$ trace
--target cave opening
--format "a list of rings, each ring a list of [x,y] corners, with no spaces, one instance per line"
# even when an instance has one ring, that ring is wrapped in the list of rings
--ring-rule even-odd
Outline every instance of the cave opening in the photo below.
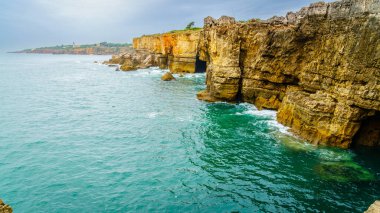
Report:
[[[206,72],[207,66],[207,62],[202,60],[201,61],[198,54],[196,57],[195,69],[195,73],[202,73]]]
[[[374,116],[371,116],[363,120],[361,123],[360,129],[358,131],[355,135],[353,139],[353,147],[380,147],[380,111],[377,111]]]

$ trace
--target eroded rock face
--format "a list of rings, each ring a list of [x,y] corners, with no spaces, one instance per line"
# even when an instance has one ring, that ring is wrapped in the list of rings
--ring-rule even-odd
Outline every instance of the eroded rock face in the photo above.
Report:
[[[114,65],[120,65],[120,69],[123,71],[132,71],[134,70],[147,68],[158,65],[159,58],[157,55],[144,51],[132,51],[134,52],[122,54],[117,56],[113,56],[109,61],[104,62],[105,64]]]
[[[135,38],[133,42],[134,52],[121,55],[115,56],[106,63],[116,64],[120,64],[122,70],[126,71],[139,69],[154,66],[158,66],[162,69],[167,69],[169,68],[172,73],[195,73],[195,67],[197,48],[199,42],[199,38],[202,31],[200,30],[192,30],[190,31],[181,31],[177,32],[143,36],[138,38]]]
[[[159,58],[159,67],[164,69],[169,68],[172,73],[195,73],[195,64],[197,48],[201,31],[185,31],[146,36],[139,37],[134,39],[133,44],[134,49],[146,51],[153,54],[157,55]]]
[[[0,213],[11,213],[13,212],[12,208],[8,205],[6,205],[0,198]]]
[[[368,144],[367,140],[356,136],[363,123],[372,117],[377,116],[380,109],[380,0],[344,0],[339,2],[328,3],[318,2],[295,13],[288,13],[286,17],[275,17],[267,21],[252,20],[245,23],[236,22],[233,18],[223,17],[217,20],[210,17],[205,19],[204,31],[200,38],[199,53],[201,60],[207,61],[207,90],[201,93],[198,97],[205,100],[243,101],[255,104],[259,109],[264,108],[278,110],[278,121],[287,126],[291,127],[292,131],[313,144],[322,144],[347,148],[355,144],[370,145],[380,145],[377,139]],[[378,123],[372,122],[368,128],[375,128],[371,133],[371,138],[376,138]]]

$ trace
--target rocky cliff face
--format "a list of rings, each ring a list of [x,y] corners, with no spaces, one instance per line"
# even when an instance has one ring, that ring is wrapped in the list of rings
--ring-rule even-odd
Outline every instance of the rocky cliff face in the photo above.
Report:
[[[122,65],[121,69],[126,71],[155,66],[162,68],[170,68],[171,72],[178,73],[186,72],[191,73],[207,65],[207,90],[198,94],[199,99],[210,101],[248,102],[254,104],[260,109],[264,108],[278,110],[278,121],[291,128],[294,133],[312,143],[348,148],[357,145],[380,146],[380,0],[343,0],[338,2],[328,3],[318,2],[295,13],[291,12],[284,17],[274,17],[266,21],[252,20],[242,23],[230,17],[222,17],[217,20],[210,17],[206,18],[203,31],[188,31],[144,36],[134,39],[134,52],[113,57],[108,63]]]
[[[243,101],[255,104],[259,108],[278,109],[278,121],[291,128],[294,133],[314,144],[322,144],[346,148],[357,145],[380,146],[380,0],[344,0],[339,2],[329,3],[318,2],[295,13],[288,13],[286,17],[275,17],[267,21],[251,20],[245,23],[240,23],[229,17],[223,17],[217,20],[210,17],[205,19],[204,31],[201,35],[199,49],[200,60],[207,61],[207,90],[197,95],[200,99],[212,101]]]
[[[169,68],[171,72],[176,73],[195,73],[196,52],[199,39],[201,31],[197,30],[198,31],[186,31],[174,33],[169,33],[157,35],[147,36],[143,36],[139,38],[135,38],[133,42],[133,46],[135,50],[142,51],[147,51],[156,55],[158,55],[159,60],[158,63],[161,68]]]
[[[121,69],[125,71],[134,70],[142,68],[146,68],[152,66],[158,66],[163,69],[169,68],[172,73],[195,73],[195,69],[197,49],[201,32],[200,30],[191,30],[189,31],[182,31],[178,32],[144,36],[134,39],[133,46],[136,52],[121,55],[113,57],[108,63],[118,64],[122,65]]]

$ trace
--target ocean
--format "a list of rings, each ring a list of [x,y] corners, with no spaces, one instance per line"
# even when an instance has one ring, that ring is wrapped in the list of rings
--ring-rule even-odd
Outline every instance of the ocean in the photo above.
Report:
[[[380,196],[380,159],[379,150],[360,149],[348,150],[313,146],[293,136],[287,128],[276,122],[276,112],[267,110],[259,111],[251,104],[208,103],[196,100],[196,93],[205,88],[205,74],[189,74],[184,77],[176,75],[177,81],[164,82],[159,79],[165,71],[153,68],[129,72],[116,72],[114,68],[93,62],[107,60],[110,56],[0,54],[0,197],[17,212],[330,212],[362,212]]]

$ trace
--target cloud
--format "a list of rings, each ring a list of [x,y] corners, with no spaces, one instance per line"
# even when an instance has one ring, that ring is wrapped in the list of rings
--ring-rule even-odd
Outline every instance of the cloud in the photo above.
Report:
[[[220,0],[193,0],[189,1],[169,0],[0,0],[0,28],[2,32],[0,36],[0,48],[4,46],[12,46],[20,48],[44,46],[75,42],[80,43],[92,43],[101,41],[120,42],[130,42],[133,37],[143,34],[160,33],[171,30],[184,28],[190,21],[195,21],[197,26],[203,26],[203,17],[210,16],[217,18],[223,15],[233,16],[240,20],[246,20],[252,18],[268,18],[274,15],[284,15],[287,10],[296,10],[314,1],[314,0]]]
[[[148,7],[155,2],[151,0],[146,1],[104,0],[36,0],[37,5],[47,16],[55,21],[64,22],[69,25],[93,25],[118,22],[122,19],[130,19],[134,16],[140,13],[143,8]]]

